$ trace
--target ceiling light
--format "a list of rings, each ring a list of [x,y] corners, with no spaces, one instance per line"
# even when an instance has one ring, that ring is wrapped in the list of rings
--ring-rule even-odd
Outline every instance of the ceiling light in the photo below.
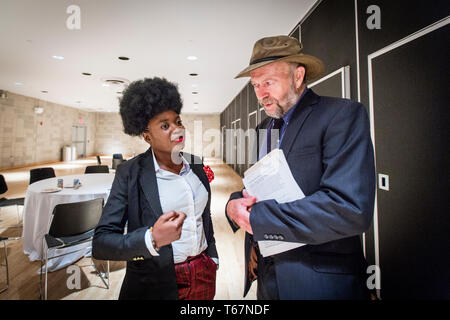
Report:
[[[198,59],[196,56],[188,56],[187,59],[191,61],[194,61]]]
[[[92,74],[91,73],[83,72],[82,75],[91,76]]]
[[[40,91],[43,93],[48,93],[48,91],[44,90]]]
[[[59,60],[63,60],[65,58],[63,56],[53,55],[52,58]]]
[[[119,56],[118,59],[126,61],[130,59],[129,58],[124,56]]]
[[[188,75],[193,76],[198,76],[198,74],[196,73],[191,73]]]
[[[192,94],[198,94],[198,92],[194,92],[196,91],[192,92]]]
[[[15,82],[16,87],[17,86],[20,86],[24,84],[20,82]]]

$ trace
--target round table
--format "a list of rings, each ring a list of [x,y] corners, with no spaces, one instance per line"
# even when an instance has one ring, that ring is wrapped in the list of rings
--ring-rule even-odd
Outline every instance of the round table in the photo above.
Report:
[[[42,256],[42,248],[44,235],[48,233],[50,227],[52,214],[54,208],[57,204],[77,202],[89,200],[97,198],[103,198],[106,204],[115,174],[96,174],[82,174],[56,177],[43,180],[31,184],[27,189],[23,211],[23,232],[22,236],[24,253],[29,256],[30,261],[41,260]],[[72,254],[67,255],[57,259],[49,260],[48,267],[48,271],[54,271],[65,267],[76,261],[90,252],[90,243],[78,245],[80,249],[85,248],[86,250]],[[63,179],[64,188],[60,191],[51,193],[45,192],[46,189],[57,188],[57,179]],[[58,255],[68,251],[72,251],[77,248],[73,247],[68,249],[60,249],[56,250],[54,255]],[[72,188],[74,179],[80,179],[81,187],[77,189]],[[50,257],[54,256],[49,254]]]

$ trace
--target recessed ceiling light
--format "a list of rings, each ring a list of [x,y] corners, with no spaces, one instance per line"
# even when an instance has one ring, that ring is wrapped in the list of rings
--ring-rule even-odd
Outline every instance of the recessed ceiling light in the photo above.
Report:
[[[188,56],[187,59],[191,61],[194,61],[198,59],[196,56]]]
[[[198,74],[196,73],[191,73],[188,75],[193,76],[198,76]]]
[[[83,72],[82,75],[91,76],[92,74],[87,72]]]
[[[130,59],[130,58],[123,56],[119,56],[118,59],[126,61]]]
[[[48,91],[44,90],[40,91],[43,93],[48,93]]]
[[[198,102],[194,102],[194,104],[198,104]]]
[[[65,58],[63,56],[53,55],[52,58],[59,60],[63,60]]]
[[[198,94],[198,92],[194,92],[196,91],[192,92],[192,94]]]

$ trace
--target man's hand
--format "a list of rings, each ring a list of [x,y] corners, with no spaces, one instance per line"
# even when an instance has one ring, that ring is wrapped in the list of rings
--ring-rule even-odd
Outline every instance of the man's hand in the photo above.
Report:
[[[152,233],[152,237],[158,247],[160,248],[171,243],[176,240],[180,239],[183,222],[186,217],[186,213],[180,212],[171,211],[161,215],[154,225]]]
[[[237,199],[229,201],[226,208],[227,214],[233,221],[248,233],[253,234],[252,228],[250,224],[249,218],[252,205],[257,201],[256,197],[250,196],[245,189],[243,192],[244,198]]]
[[[247,189],[243,189],[242,193],[244,198],[246,199],[250,199],[252,202],[254,198],[254,201],[251,205],[247,207],[249,213],[250,211],[251,213],[251,207],[252,209],[253,203],[254,203],[258,201],[256,197],[252,196],[250,196],[246,190]]]

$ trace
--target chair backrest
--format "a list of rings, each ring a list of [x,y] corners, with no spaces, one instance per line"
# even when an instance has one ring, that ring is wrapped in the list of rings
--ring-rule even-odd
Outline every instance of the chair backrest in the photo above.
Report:
[[[123,158],[122,154],[113,154],[113,159],[123,159]]]
[[[127,160],[121,159],[112,159],[112,169],[117,169],[118,166],[122,163],[126,161]]]
[[[6,182],[4,176],[0,174],[0,194],[3,194],[4,193],[8,190]]]
[[[85,170],[85,174],[98,173],[109,173],[109,169],[107,165],[97,165],[93,166],[87,166]]]
[[[100,156],[97,155],[96,157],[97,161],[97,164],[100,165],[101,165],[101,160]]]
[[[94,229],[97,225],[100,219],[104,202],[103,197],[91,200],[72,203],[57,204],[53,211],[53,219],[49,231],[49,235],[53,237],[67,237],[82,234]]]
[[[43,168],[38,168],[30,170],[30,180],[29,184],[45,179],[56,177],[54,170],[52,167],[45,167]]]

